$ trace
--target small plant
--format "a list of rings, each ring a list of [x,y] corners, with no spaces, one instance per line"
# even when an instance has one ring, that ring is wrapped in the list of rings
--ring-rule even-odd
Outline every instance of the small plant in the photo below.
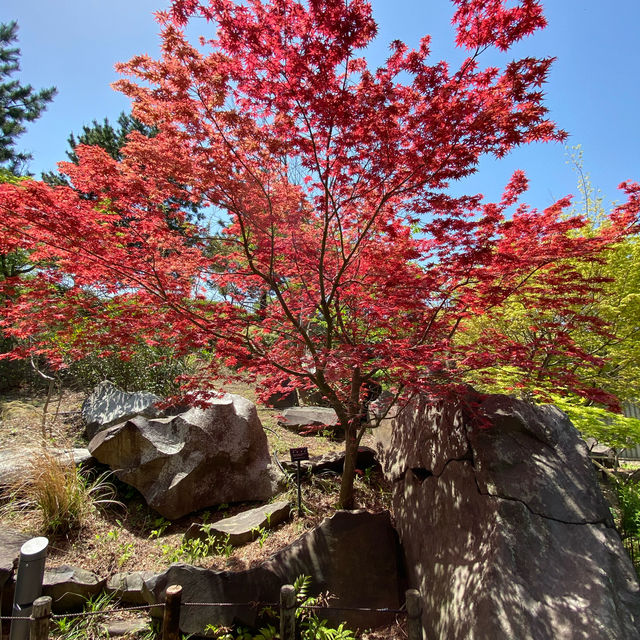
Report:
[[[327,600],[327,596],[314,597],[310,596],[311,582],[311,576],[300,575],[296,580],[293,585],[296,592],[296,599],[298,607],[296,611],[296,617],[298,618],[301,631],[301,640],[356,640],[356,637],[352,631],[344,627],[344,623],[342,623],[336,628],[329,627],[327,620],[319,618],[316,613],[306,608],[316,606]]]
[[[87,479],[76,466],[71,458],[64,458],[45,450],[32,458],[30,465],[23,478],[15,482],[10,491],[10,499],[4,510],[22,513],[35,512],[39,514],[41,522],[40,528],[43,533],[49,534],[66,533],[78,527],[95,508],[110,505],[123,506],[115,499],[116,491],[113,485],[108,482],[109,473],[102,474],[93,480]]]
[[[132,542],[120,541],[120,531],[113,529],[104,534],[96,534],[95,539],[97,544],[106,546],[110,550],[111,559],[110,563],[115,564],[120,569],[134,556],[135,550],[135,546]],[[122,521],[117,519],[116,523],[120,528],[124,527]]]
[[[105,615],[95,615],[101,613],[108,614],[119,602],[113,594],[103,593],[87,600],[83,608],[83,613],[89,613],[93,615],[69,618],[65,617],[53,620],[52,636],[59,640],[95,640],[108,639],[109,635],[104,625]]]
[[[205,628],[206,637],[214,638],[216,640],[235,640],[233,633],[233,629],[230,627],[208,624]]]
[[[156,527],[150,531],[149,539],[160,538],[162,535],[171,524],[171,522],[167,520],[163,517],[158,517],[160,518],[155,519],[153,525]]]
[[[228,534],[221,540],[217,541],[214,547],[214,551],[216,555],[220,555],[228,558],[232,555],[234,550],[234,546],[230,542],[230,534]]]
[[[193,563],[205,557],[212,555],[219,555],[228,558],[233,554],[234,548],[230,541],[230,535],[228,534],[222,539],[207,532],[207,537],[203,539],[199,538],[192,538],[188,540],[184,540],[181,545],[177,549],[167,545],[162,546],[163,553],[169,562],[175,562],[184,561],[188,563]],[[208,528],[203,527],[204,531]]]
[[[252,528],[251,532],[254,538],[257,539],[260,548],[262,548],[265,542],[269,536],[271,532],[267,528],[257,526],[257,527]]]

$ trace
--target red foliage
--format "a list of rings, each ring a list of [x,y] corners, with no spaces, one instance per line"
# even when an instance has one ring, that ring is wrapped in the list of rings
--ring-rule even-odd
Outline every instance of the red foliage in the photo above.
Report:
[[[95,349],[133,346],[137,340],[171,344],[180,352],[214,347],[218,363],[250,370],[269,391],[297,386],[316,387],[328,398],[348,434],[360,428],[361,383],[373,377],[400,392],[418,389],[441,396],[456,390],[468,372],[509,364],[564,388],[590,394],[566,368],[547,368],[544,354],[589,360],[570,339],[568,331],[541,332],[538,344],[516,344],[495,328],[476,340],[464,335],[471,317],[500,317],[504,300],[517,293],[527,306],[554,308],[557,327],[585,324],[604,332],[595,318],[575,316],[574,304],[599,286],[583,280],[570,261],[590,260],[634,225],[638,214],[638,185],[625,185],[629,197],[600,236],[585,238],[574,233],[584,221],[561,217],[568,199],[540,212],[521,206],[512,211],[527,185],[523,173],[515,173],[500,203],[482,204],[480,196],[456,198],[446,194],[448,184],[473,172],[481,154],[500,156],[526,142],[561,140],[566,136],[548,120],[541,93],[552,59],[525,58],[500,68],[481,69],[477,54],[489,45],[504,49],[545,24],[538,1],[524,0],[510,9],[503,0],[457,0],[458,43],[475,51],[455,72],[444,62],[430,63],[427,36],[416,51],[394,41],[387,64],[373,72],[358,54],[376,35],[376,25],[365,0],[252,0],[237,4],[231,0],[174,0],[171,12],[157,14],[162,27],[162,58],[139,56],[118,68],[128,77],[115,85],[134,100],[134,116],[161,129],[152,140],[133,133],[119,164],[97,148],[78,147],[79,165],[61,163],[76,190],[33,182],[0,186],[0,240],[5,248],[26,247],[40,267],[6,306],[5,331],[25,340],[20,352],[35,351],[58,361]],[[172,201],[198,199],[227,214],[230,221],[215,252],[208,249],[207,231],[190,223]],[[197,46],[188,43],[180,29],[195,12],[216,24],[215,36]]]

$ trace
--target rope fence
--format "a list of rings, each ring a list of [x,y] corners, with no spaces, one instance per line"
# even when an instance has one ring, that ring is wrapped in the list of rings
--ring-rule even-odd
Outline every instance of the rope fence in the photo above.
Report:
[[[181,609],[189,607],[235,607],[260,608],[271,607],[280,609],[280,640],[293,640],[296,636],[296,610],[301,609],[313,611],[349,611],[406,615],[408,640],[424,640],[421,623],[422,603],[419,592],[414,589],[407,590],[405,605],[398,609],[388,608],[304,605],[297,604],[296,591],[292,585],[283,585],[280,592],[280,602],[258,602],[254,601],[242,603],[214,602],[181,602],[182,586],[173,584],[166,589],[165,602],[161,603],[109,609],[104,611],[93,611],[78,613],[52,614],[52,598],[48,596],[39,597],[33,603],[31,616],[0,616],[0,621],[28,622],[28,640],[48,640],[51,621],[57,620],[101,616],[106,617],[125,612],[148,611],[155,609],[163,609],[162,640],[180,640],[179,621]]]

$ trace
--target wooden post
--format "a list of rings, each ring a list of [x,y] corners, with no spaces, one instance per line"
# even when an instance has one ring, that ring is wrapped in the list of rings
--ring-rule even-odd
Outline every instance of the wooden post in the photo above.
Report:
[[[180,640],[180,634],[179,627],[182,587],[180,585],[169,585],[166,590],[165,605],[164,609],[162,633],[162,640]]]
[[[415,589],[408,589],[405,594],[406,599],[407,621],[407,628],[408,640],[423,640],[423,631],[421,618],[423,605],[421,596],[419,591]]]
[[[30,640],[48,640],[49,634],[50,619],[52,603],[52,598],[49,596],[43,596],[38,598],[34,601],[33,606],[30,623]]]
[[[297,460],[297,498],[298,514],[301,518],[303,514],[302,508],[301,491],[301,480],[300,476],[301,470],[301,464],[300,460]]]
[[[296,625],[295,624],[296,600],[296,593],[295,588],[291,585],[282,585],[280,592],[280,640],[295,640]]]

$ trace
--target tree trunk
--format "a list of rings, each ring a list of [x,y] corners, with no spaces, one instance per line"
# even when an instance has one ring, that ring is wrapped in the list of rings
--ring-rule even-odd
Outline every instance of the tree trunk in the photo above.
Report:
[[[345,457],[339,499],[340,508],[349,510],[354,509],[355,504],[354,497],[354,481],[357,459],[358,446],[357,431],[357,426],[350,421],[349,425],[345,430]]]

